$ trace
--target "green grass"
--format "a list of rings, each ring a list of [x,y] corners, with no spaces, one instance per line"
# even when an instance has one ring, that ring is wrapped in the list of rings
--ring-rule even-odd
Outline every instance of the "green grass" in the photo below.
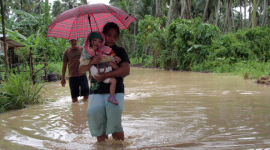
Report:
[[[44,103],[45,101],[42,97],[42,95],[44,91],[44,85],[37,83],[34,85],[31,83],[30,76],[25,74],[20,74],[16,75],[14,74],[10,74],[7,81],[6,79],[0,86],[0,112],[4,112],[8,110],[15,109],[20,109],[25,108],[29,105],[31,104],[35,104]]]
[[[227,74],[227,73],[241,76],[245,79],[257,79],[260,77],[270,74],[270,62],[266,63],[259,62],[255,61],[241,61],[243,62],[238,62],[234,64],[225,64],[227,63],[216,65],[218,66],[211,66],[206,63],[194,65],[191,70],[194,71],[210,71],[214,73],[220,73]]]

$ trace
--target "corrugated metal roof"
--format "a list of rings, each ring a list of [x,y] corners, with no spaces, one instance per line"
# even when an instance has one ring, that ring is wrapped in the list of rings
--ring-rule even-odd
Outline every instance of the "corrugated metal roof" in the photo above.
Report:
[[[26,46],[22,44],[10,39],[6,38],[6,42],[8,43],[8,46],[15,47],[24,47]],[[3,34],[0,34],[0,40],[3,41]]]
[[[19,47],[24,47],[26,46],[13,40],[7,39],[6,42],[10,45],[8,46]]]

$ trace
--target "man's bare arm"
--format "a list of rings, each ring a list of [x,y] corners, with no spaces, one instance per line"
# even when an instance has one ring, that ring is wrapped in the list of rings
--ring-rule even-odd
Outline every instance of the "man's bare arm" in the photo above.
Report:
[[[95,78],[98,82],[102,82],[103,81],[107,78],[120,77],[127,75],[130,73],[130,67],[128,62],[123,62],[118,69],[115,70],[111,72],[105,73],[101,75],[97,76],[95,76]]]
[[[66,83],[65,78],[66,71],[67,63],[68,62],[63,62],[62,71],[61,85],[64,87]]]

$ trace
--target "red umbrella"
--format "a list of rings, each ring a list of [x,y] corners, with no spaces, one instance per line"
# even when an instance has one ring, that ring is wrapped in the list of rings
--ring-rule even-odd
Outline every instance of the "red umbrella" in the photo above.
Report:
[[[82,5],[72,9],[66,11],[61,14],[55,19],[54,20],[48,28],[47,36],[50,37],[56,37],[68,39],[80,38],[85,37],[92,31],[102,31],[104,25],[108,22],[113,22],[117,24],[118,24],[119,28],[122,29],[126,29],[135,18],[121,9],[103,4],[91,4],[89,5]]]

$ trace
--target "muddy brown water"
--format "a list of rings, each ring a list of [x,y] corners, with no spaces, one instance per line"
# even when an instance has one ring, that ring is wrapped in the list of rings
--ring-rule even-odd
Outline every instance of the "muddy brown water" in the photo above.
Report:
[[[60,82],[48,83],[46,87],[48,88],[46,96],[57,101],[51,103],[31,106],[25,109],[12,111],[0,114],[0,149],[25,149],[29,150],[42,149],[68,149],[76,150],[99,149],[270,149],[270,86],[266,85],[256,84],[251,80],[245,80],[241,77],[206,73],[167,71],[157,69],[135,68],[131,68],[131,75],[125,78],[126,94],[122,120],[126,139],[124,142],[116,141],[109,139],[107,142],[97,143],[95,138],[91,137],[87,124],[86,114],[88,102],[71,103],[68,85],[65,89],[60,86]]]

